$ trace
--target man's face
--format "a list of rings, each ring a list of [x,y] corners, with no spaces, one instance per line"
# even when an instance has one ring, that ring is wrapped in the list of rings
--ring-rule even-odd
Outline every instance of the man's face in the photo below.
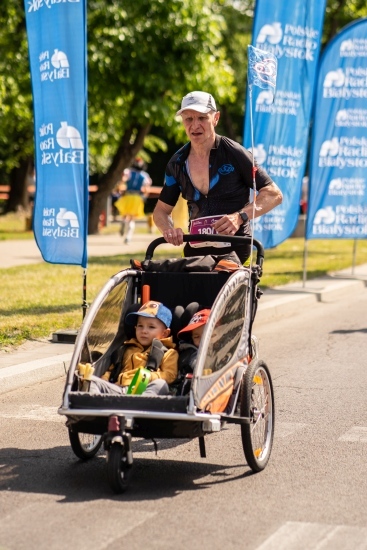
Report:
[[[205,141],[214,139],[215,133],[215,127],[217,124],[221,113],[212,111],[206,114],[200,113],[191,109],[189,110],[185,110],[182,114],[182,121],[187,135],[191,142],[201,144],[205,143]]]
[[[151,345],[154,338],[161,339],[169,336],[171,330],[166,327],[163,322],[159,320],[159,319],[141,316],[138,316],[138,319],[136,327],[136,338],[140,344],[145,347],[149,347]]]

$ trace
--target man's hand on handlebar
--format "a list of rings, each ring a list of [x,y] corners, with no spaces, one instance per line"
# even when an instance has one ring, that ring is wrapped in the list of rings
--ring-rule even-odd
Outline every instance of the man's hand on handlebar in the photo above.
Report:
[[[183,236],[184,234],[181,228],[169,228],[169,229],[163,231],[163,236],[167,242],[176,246],[179,246],[183,244]]]

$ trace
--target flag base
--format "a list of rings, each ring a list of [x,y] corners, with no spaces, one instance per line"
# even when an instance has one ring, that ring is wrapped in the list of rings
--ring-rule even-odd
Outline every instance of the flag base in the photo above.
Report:
[[[78,332],[77,330],[64,330],[60,329],[52,334],[52,342],[61,343],[75,343],[75,342]]]

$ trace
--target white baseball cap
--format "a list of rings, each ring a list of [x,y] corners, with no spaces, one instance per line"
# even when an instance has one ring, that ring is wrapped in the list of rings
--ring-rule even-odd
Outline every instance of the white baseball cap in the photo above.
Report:
[[[211,111],[217,111],[216,104],[213,96],[208,93],[200,91],[193,91],[184,96],[181,103],[181,109],[177,111],[176,116],[181,115],[183,111],[191,109],[197,111],[201,113],[207,113]]]

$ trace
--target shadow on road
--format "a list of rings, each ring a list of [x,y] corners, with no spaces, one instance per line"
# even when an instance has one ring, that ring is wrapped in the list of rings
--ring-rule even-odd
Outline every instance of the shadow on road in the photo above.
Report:
[[[209,463],[202,459],[194,461],[165,460],[152,453],[150,458],[135,457],[130,484],[126,493],[117,496],[112,493],[107,478],[107,468],[105,455],[101,454],[88,461],[81,461],[76,458],[69,447],[61,446],[55,448],[30,450],[13,448],[4,448],[0,450],[0,490],[18,492],[59,495],[61,502],[84,502],[102,499],[121,500],[135,502],[173,497],[185,491],[202,490],[215,484],[230,482],[253,474],[244,463],[236,465],[216,464]],[[139,452],[144,452],[145,443],[140,446]],[[169,448],[169,443],[166,439],[164,448]]]

